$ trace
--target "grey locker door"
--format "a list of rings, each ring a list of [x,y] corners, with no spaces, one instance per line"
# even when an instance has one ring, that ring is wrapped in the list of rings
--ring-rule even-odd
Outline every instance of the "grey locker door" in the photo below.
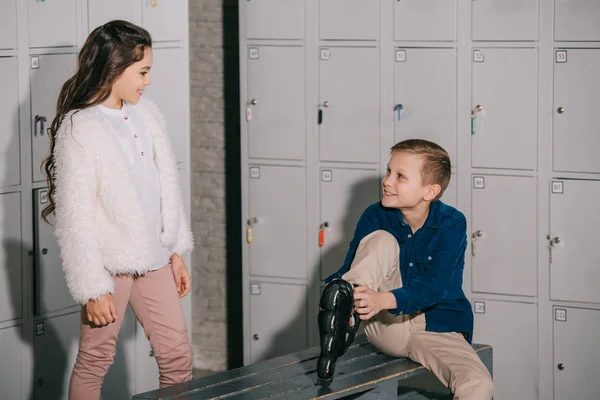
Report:
[[[53,227],[42,220],[41,217],[42,210],[48,205],[48,189],[40,189],[34,190],[34,211],[36,216],[35,223],[35,268],[34,272],[35,280],[36,299],[35,310],[36,314],[40,314],[59,310],[76,305],[67,288],[59,254],[59,247],[53,232]]]
[[[307,346],[306,286],[251,281],[251,293],[258,293],[250,295],[250,350],[250,363],[254,363],[288,353],[304,350]]]
[[[22,317],[22,249],[21,226],[21,200],[20,193],[12,193],[0,194],[0,322],[20,318]]]
[[[35,48],[44,47],[61,47],[76,46],[77,34],[78,0],[57,0],[49,1],[27,0],[28,6],[29,38],[29,47]]]
[[[535,304],[478,299],[473,299],[474,312],[474,335],[473,342],[491,345],[493,349],[493,363],[494,399],[503,400],[521,399],[534,400],[538,398],[538,373],[537,308]],[[555,397],[555,399],[567,399],[572,397]]]
[[[379,143],[379,96],[378,61],[379,53],[377,48],[324,47],[320,49],[319,80],[319,111],[323,115],[319,129],[320,161],[336,161],[376,163],[378,159]]]
[[[0,3],[0,49],[12,49],[17,47],[17,30],[16,7],[16,0],[5,0]]]
[[[39,68],[30,69],[31,93],[31,124],[32,146],[32,160],[33,182],[39,182],[47,180],[41,168],[42,161],[49,155],[49,138],[47,132],[55,116],[57,99],[62,86],[75,70],[76,66],[76,54],[56,54],[48,55],[31,56],[32,62],[37,61]]]
[[[368,206],[380,200],[381,186],[381,179],[377,170],[338,169],[322,168],[320,180],[320,204],[321,216],[320,223],[329,225],[324,230],[324,244],[320,249],[321,261],[321,278],[324,278],[337,271],[342,265],[347,253],[349,244],[353,237],[354,231],[361,215]]]
[[[7,328],[0,329],[0,352],[3,362],[0,363],[0,387],[2,390],[2,397],[6,399],[11,399],[20,400],[25,398],[23,391],[24,387],[23,376],[23,353],[25,344],[22,341],[22,326],[15,326]]]
[[[394,6],[394,39],[400,41],[452,41],[456,40],[457,25],[457,0],[404,0],[393,2]]]
[[[164,116],[177,162],[180,168],[183,162],[189,162],[190,155],[189,134],[189,123],[186,119],[186,111],[181,105],[180,100],[189,96],[189,88],[186,83],[184,60],[184,48],[162,48],[153,50],[153,64],[151,74],[151,84],[144,89],[144,95],[155,102]]]
[[[539,0],[488,0],[486,1],[473,1],[472,4],[472,38],[476,41],[536,41],[538,38],[538,12]]]
[[[456,49],[425,49],[412,48],[408,49],[396,49],[394,75],[394,102],[396,110],[389,110],[394,116],[395,142],[411,138],[419,138],[433,141],[446,149],[451,157],[452,164],[456,165],[456,151],[457,145],[456,128],[457,124],[456,117],[457,108],[456,99]]]
[[[72,313],[34,322],[34,365],[34,399],[39,400],[67,400],[69,381],[72,369],[75,362],[78,350],[81,313],[77,312]],[[135,363],[134,356],[134,344],[132,340],[135,332],[135,317],[128,307],[119,335],[114,362],[105,378],[101,398],[105,400],[123,400],[130,399],[136,389],[129,385],[134,381],[128,370],[131,363]]]
[[[249,259],[250,275],[255,276],[267,276],[306,279],[307,275],[306,244],[306,207],[305,172],[303,167],[250,165],[248,185],[249,218],[252,238],[251,243],[247,243],[249,247]]]
[[[554,77],[553,144],[553,168],[557,171],[586,172],[600,173],[600,160],[595,150],[600,146],[600,139],[597,126],[597,111],[600,107],[600,99],[597,95],[600,91],[600,69],[591,66],[600,65],[600,49],[560,49],[555,51]]]
[[[600,303],[600,292],[597,285],[600,280],[600,256],[598,252],[598,238],[600,234],[600,215],[596,212],[598,199],[600,195],[600,181],[591,181],[567,180],[563,181],[553,181],[552,192],[550,199],[550,237],[560,240],[552,250],[552,262],[550,266],[550,289],[551,299],[556,300],[588,302]]]
[[[188,0],[171,0],[167,1],[151,0],[142,1],[142,26],[150,32],[153,42],[164,42],[179,41],[184,40],[189,33],[184,31],[186,24]]]
[[[600,324],[600,311],[596,310],[559,307],[554,307],[554,399],[600,399],[600,382],[598,372],[600,368],[600,353],[598,349],[598,328]]]
[[[20,184],[20,164],[19,107],[18,76],[17,61],[16,57],[0,57],[0,86],[2,89],[2,96],[0,96],[0,187],[16,185]]]
[[[448,186],[440,200],[446,204],[456,208],[458,203],[458,193],[457,178],[456,174],[451,174],[451,179]]]
[[[88,10],[88,29],[90,33],[92,31],[97,27],[112,20],[122,20],[133,21],[134,17],[134,3],[129,1],[117,0],[87,0]]]
[[[347,0],[319,0],[319,37],[323,40],[377,40],[379,31],[379,1]]]
[[[470,238],[472,247],[475,251],[475,256],[472,256],[472,288],[474,292],[479,292],[531,296],[537,296],[537,245],[536,214],[530,210],[536,210],[536,178],[527,177],[478,175],[473,177],[473,186],[481,187],[482,179],[484,188],[472,188],[472,214]]]
[[[472,134],[472,167],[480,167],[533,170],[536,166],[537,128],[537,83],[538,79],[537,60],[537,49],[517,49],[486,48],[474,50],[472,66],[472,110],[479,106],[483,107],[483,111],[478,113],[474,123],[475,128]]]
[[[306,128],[305,99],[305,60],[303,47],[260,46],[248,48],[247,79],[247,89],[246,118],[248,129],[248,157],[253,158],[263,158],[297,160],[303,160],[305,156]]]
[[[571,0],[567,1],[561,0],[555,0],[554,9],[554,39],[557,41],[596,41],[600,40],[600,11],[597,0]]]
[[[246,1],[246,37],[249,39],[303,39],[305,35],[305,0],[259,0],[259,1]]]

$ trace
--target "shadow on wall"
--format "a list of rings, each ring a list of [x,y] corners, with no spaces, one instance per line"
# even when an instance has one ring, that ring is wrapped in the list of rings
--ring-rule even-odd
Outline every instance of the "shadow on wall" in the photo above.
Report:
[[[15,375],[4,373],[0,380],[4,398],[4,387],[10,387],[20,391],[15,381],[22,381],[22,357],[29,352],[33,357],[30,386],[24,390],[29,393],[28,399],[67,399],[68,383],[78,349],[80,312],[78,307],[71,302],[68,307],[41,313],[44,299],[64,298],[67,291],[62,270],[51,229],[40,219],[36,205],[39,200],[39,191],[32,191],[33,214],[34,250],[24,241],[21,229],[21,213],[25,211],[21,206],[21,199],[27,195],[8,189],[2,189],[0,196],[0,277],[3,283],[0,288],[6,287],[6,305],[0,304],[0,322],[24,318],[33,312],[34,324],[9,328],[17,331],[14,335],[20,342],[12,344],[11,353],[14,357],[9,368],[2,371],[15,371]],[[130,399],[132,395],[131,380],[127,372],[133,369],[135,360],[124,357],[123,345],[118,344],[115,363],[107,375],[102,391],[102,399]],[[32,93],[45,85],[38,81],[37,74],[31,81]],[[129,339],[134,330],[129,330],[120,337],[120,341]],[[16,109],[13,116],[15,122],[13,126],[19,127],[19,113]],[[31,110],[31,129],[34,129],[33,120],[38,110]],[[28,99],[20,104],[22,110],[31,106]],[[41,240],[36,234],[41,228],[46,232]],[[19,135],[11,135],[17,143],[15,148],[19,148]],[[25,273],[24,268],[30,266],[32,273]],[[30,349],[25,352],[21,351],[23,345]],[[41,282],[53,282],[49,287]],[[43,296],[41,291],[43,285],[46,291]],[[7,335],[0,335],[0,339],[5,340]],[[48,117],[46,128],[51,125]],[[5,301],[0,294],[0,303]],[[39,170],[40,165],[32,165]],[[42,247],[48,249],[42,253]],[[25,302],[25,296],[30,296]]]
[[[307,295],[315,294],[320,297],[321,289],[324,285],[322,279],[338,270],[342,266],[359,217],[368,206],[373,203],[372,198],[378,196],[377,192],[373,194],[374,188],[379,188],[380,180],[376,177],[359,180],[349,189],[348,203],[343,213],[343,217],[339,241],[321,251],[319,262],[311,268],[312,274],[309,278],[309,284]],[[286,327],[274,334],[274,338],[270,346],[262,355],[262,360],[282,355],[282,349],[288,349],[294,338],[298,336],[298,331],[302,329],[308,330],[311,325],[316,330],[307,332],[309,338],[313,338],[314,343],[319,343],[319,335],[317,321],[309,325],[306,320],[306,309],[309,304],[314,304],[318,307],[318,298],[312,302],[305,298],[294,312],[294,318]],[[336,265],[323,265],[321,260],[326,260]],[[319,310],[315,310],[315,317]],[[286,350],[285,353],[291,352]]]
[[[242,258],[241,215],[241,154],[240,131],[239,48],[238,1],[223,0],[222,6],[223,38],[224,115],[225,149],[225,183],[226,229],[226,251],[227,257],[226,276],[227,344],[227,368],[231,369],[243,366],[243,323],[242,312],[243,308],[242,289]]]

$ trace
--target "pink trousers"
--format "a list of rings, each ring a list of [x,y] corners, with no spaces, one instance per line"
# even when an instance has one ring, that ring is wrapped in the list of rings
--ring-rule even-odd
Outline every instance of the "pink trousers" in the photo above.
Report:
[[[151,345],[159,368],[159,385],[163,387],[192,380],[192,352],[181,306],[170,265],[166,265],[161,269],[150,272],[144,276],[134,277],[130,275],[114,276],[115,290],[113,296],[118,318],[115,322],[102,327],[96,327],[87,322],[87,311],[83,306],[80,333],[79,350],[70,380],[69,393],[69,400],[92,399],[99,399],[103,380],[114,359],[119,331],[129,302]]]

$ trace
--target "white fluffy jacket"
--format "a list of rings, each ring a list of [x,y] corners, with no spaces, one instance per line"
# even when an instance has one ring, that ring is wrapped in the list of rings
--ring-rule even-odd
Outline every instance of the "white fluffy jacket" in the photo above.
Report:
[[[120,274],[145,274],[153,262],[148,229],[124,154],[109,130],[112,125],[101,115],[90,109],[67,114],[57,133],[55,149],[55,231],[68,287],[75,301],[84,304],[114,290],[112,275]],[[193,248],[193,237],[184,213],[175,159],[162,115],[154,104],[142,98],[135,107],[141,117],[145,119],[153,141],[155,160],[160,181],[162,220],[163,228],[160,238],[162,243],[170,252],[181,255]]]

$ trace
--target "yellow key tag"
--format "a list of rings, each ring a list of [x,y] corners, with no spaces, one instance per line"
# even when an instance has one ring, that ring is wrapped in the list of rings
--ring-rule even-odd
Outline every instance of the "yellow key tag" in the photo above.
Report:
[[[150,2],[152,7],[157,7],[158,5],[158,0],[151,0]]]
[[[247,241],[248,243],[252,243],[252,226],[250,225],[248,225],[247,230]]]

